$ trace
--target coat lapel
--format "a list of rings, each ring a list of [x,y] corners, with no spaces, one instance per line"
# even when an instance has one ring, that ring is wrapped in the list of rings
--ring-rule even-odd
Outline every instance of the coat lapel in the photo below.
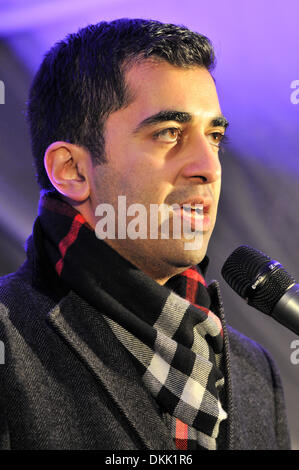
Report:
[[[220,286],[218,281],[213,281],[209,284],[208,289],[211,299],[211,309],[220,319],[223,327],[224,343],[223,359],[225,382],[225,390],[224,388],[226,409],[228,416],[227,423],[225,420],[222,424],[225,430],[224,433],[225,449],[234,449],[234,413],[232,381],[231,375],[230,352],[230,347],[229,338],[224,312],[223,303],[220,290]]]
[[[161,450],[168,449],[175,449],[168,429],[158,413],[157,404],[145,388],[128,353],[114,335],[100,313],[83,300],[71,290],[68,295],[61,300],[57,306],[50,311],[48,321],[54,329],[77,355],[101,384],[116,406],[123,414],[127,420],[130,427],[141,444],[140,448]]]

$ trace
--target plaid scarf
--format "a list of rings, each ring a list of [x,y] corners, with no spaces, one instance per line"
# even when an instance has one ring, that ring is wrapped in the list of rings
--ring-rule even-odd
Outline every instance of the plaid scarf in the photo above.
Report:
[[[42,231],[43,246],[60,279],[100,312],[104,312],[104,317],[115,335],[129,353],[146,387],[155,398],[161,410],[163,418],[169,428],[177,449],[215,449],[220,424],[227,416],[220,402],[219,393],[224,384],[224,378],[220,368],[223,345],[223,333],[220,319],[208,309],[210,301],[204,279],[198,267],[193,267],[169,280],[165,286],[161,286],[122,257],[102,240],[97,239],[94,231],[85,220],[82,215],[71,206],[50,194],[42,196],[40,203],[38,222]]]

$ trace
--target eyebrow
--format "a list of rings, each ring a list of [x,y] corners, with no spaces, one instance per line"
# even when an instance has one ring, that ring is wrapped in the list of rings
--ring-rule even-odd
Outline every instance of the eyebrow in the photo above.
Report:
[[[173,121],[181,123],[191,122],[193,116],[190,113],[173,110],[163,110],[147,118],[140,122],[134,131],[134,133],[138,133],[142,128],[153,125],[159,123],[169,121]],[[220,115],[215,117],[211,120],[210,125],[214,127],[222,127],[227,128],[229,124],[228,120],[222,115]]]
[[[214,127],[224,127],[226,129],[229,125],[229,121],[222,115],[220,115],[212,119],[211,124]]]

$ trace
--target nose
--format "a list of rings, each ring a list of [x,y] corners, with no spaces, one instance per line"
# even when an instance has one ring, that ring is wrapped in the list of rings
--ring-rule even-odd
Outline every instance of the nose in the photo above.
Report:
[[[219,149],[211,144],[206,135],[198,135],[185,150],[184,157],[185,164],[182,170],[181,175],[185,178],[200,179],[202,183],[213,183],[221,178],[221,166],[218,155]]]

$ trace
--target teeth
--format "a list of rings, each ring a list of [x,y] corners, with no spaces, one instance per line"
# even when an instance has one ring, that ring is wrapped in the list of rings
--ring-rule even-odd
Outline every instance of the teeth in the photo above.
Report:
[[[183,207],[185,206],[186,208],[199,209],[203,209],[203,204],[196,203],[188,204],[190,203],[185,203],[180,206]]]
[[[182,209],[186,210],[184,211],[190,212],[191,210],[196,212],[198,214],[202,214],[203,210],[201,207],[188,206]]]

